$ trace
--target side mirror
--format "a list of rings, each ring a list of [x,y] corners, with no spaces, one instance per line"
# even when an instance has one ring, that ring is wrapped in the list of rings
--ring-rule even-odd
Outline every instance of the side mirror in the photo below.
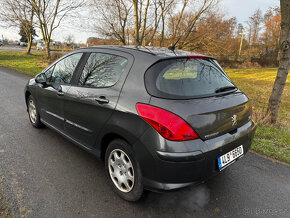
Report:
[[[41,85],[46,85],[47,79],[46,75],[43,73],[39,74],[35,79],[36,83],[43,84]]]

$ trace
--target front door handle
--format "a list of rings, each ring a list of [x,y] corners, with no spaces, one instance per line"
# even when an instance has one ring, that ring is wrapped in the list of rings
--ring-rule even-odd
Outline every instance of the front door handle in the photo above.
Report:
[[[60,91],[58,91],[57,94],[59,96],[64,96],[64,92]]]
[[[95,102],[96,101],[101,104],[108,104],[109,102],[108,98],[107,100],[105,96],[101,96],[97,98],[95,98]]]

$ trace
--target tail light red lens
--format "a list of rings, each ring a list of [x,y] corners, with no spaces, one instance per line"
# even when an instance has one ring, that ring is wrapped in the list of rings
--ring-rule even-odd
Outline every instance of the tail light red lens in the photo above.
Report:
[[[253,106],[251,106],[251,116],[253,119]]]
[[[193,140],[199,138],[199,137],[196,133],[183,119],[176,115],[170,112],[160,108],[149,105],[138,103],[137,102],[136,107],[139,115],[145,120],[154,128],[156,129],[158,133],[162,135],[165,138],[169,140],[176,141],[180,141]]]

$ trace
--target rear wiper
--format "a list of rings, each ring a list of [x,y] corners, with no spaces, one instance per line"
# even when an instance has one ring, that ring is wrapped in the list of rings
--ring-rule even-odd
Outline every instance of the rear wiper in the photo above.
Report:
[[[234,86],[224,86],[226,87],[222,87],[215,90],[215,93],[224,92],[222,91],[227,91],[232,90],[237,88]]]

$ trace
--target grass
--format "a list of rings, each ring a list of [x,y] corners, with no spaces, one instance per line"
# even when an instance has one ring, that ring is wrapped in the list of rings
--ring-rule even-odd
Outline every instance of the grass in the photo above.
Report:
[[[30,55],[25,55],[24,53],[18,52],[5,52],[1,51],[0,54],[0,66],[8,68],[17,72],[25,74],[30,76],[34,76],[39,73],[48,65],[48,61],[44,59],[46,58],[45,57],[43,53],[37,53]]]
[[[279,127],[275,126],[261,125],[258,126],[252,146],[252,150],[285,162],[290,163],[290,89],[289,77],[288,76],[283,94],[279,112]],[[251,100],[254,110],[255,119],[259,121],[263,116],[267,108],[268,100],[272,90],[273,84],[275,80],[277,72],[277,68],[260,68],[258,69],[229,69],[225,70],[239,88],[246,93]]]
[[[271,126],[258,126],[253,143],[251,148],[255,151],[271,157],[285,162],[290,164],[290,136],[289,129],[285,128],[278,128]]]
[[[258,152],[283,161],[290,163],[290,134],[289,130],[290,118],[290,79],[288,78],[285,87],[280,107],[279,116],[279,127],[275,126],[258,126],[254,141],[252,147],[252,149]],[[255,69],[229,69],[225,70],[239,88],[246,93],[251,100],[254,110],[255,119],[258,121],[262,118],[266,110],[269,98],[277,72],[277,68],[259,68]],[[40,72],[48,65],[48,61],[46,61],[43,54],[24,55],[23,53],[15,52],[0,52],[0,66],[6,67],[21,73],[33,76]],[[56,55],[52,58],[58,58],[59,55]]]
[[[261,119],[266,111],[269,98],[272,91],[273,86],[276,76],[277,72],[277,68],[260,68],[256,69],[227,69],[225,70],[230,77],[241,90],[245,92],[250,99],[254,109],[254,114],[257,120]],[[283,126],[288,126],[289,128],[290,120],[290,81],[289,77],[288,78],[284,90],[280,106],[279,115],[279,123]]]

